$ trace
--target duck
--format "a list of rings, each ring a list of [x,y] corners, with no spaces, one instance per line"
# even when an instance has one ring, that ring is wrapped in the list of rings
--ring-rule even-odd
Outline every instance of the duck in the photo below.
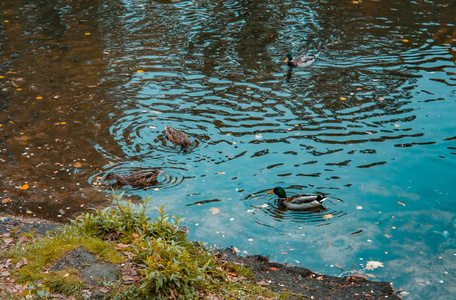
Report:
[[[191,144],[190,140],[188,136],[185,132],[181,131],[169,126],[165,126],[165,129],[168,140],[174,144],[182,146],[181,147],[181,149],[187,149],[190,145]]]
[[[279,206],[285,208],[289,210],[300,211],[316,208],[323,207],[322,202],[328,198],[322,195],[308,194],[298,194],[288,197],[287,196],[285,190],[281,187],[275,187],[273,190],[266,192],[270,194],[275,193],[278,197],[278,202]]]
[[[116,180],[118,185],[129,185],[134,187],[138,187],[143,186],[145,187],[157,182],[157,177],[164,171],[158,170],[150,170],[146,171],[141,171],[132,173],[129,175],[121,175],[114,172],[110,172],[106,175],[105,180],[109,180],[114,179]]]
[[[286,57],[284,63],[287,63],[289,67],[294,67],[303,68],[307,67],[311,65],[315,62],[315,56],[309,55],[311,56],[303,55],[304,56],[299,56],[293,59],[293,56],[291,52],[289,52]]]

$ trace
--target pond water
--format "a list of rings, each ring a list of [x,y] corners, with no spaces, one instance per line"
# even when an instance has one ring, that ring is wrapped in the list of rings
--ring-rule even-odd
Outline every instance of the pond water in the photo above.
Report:
[[[109,170],[123,174],[146,169],[163,169],[156,186],[145,189],[122,187],[125,194],[139,201],[150,196],[148,215],[155,217],[155,208],[165,204],[165,211],[183,217],[191,238],[221,247],[233,246],[242,254],[268,254],[272,260],[298,265],[329,275],[363,274],[374,280],[386,280],[410,293],[405,299],[453,299],[456,292],[456,196],[456,121],[456,49],[455,4],[442,1],[89,1],[2,1],[0,81],[0,176],[3,214],[14,211],[60,220],[89,206],[100,207],[106,205],[111,186],[102,180]],[[301,212],[285,211],[277,207],[276,196],[265,192],[280,185],[290,193],[319,193],[329,196],[322,210]],[[188,132],[193,144],[189,152],[180,151],[165,139],[164,126],[171,126]],[[290,69],[282,62],[288,52],[317,55],[316,63],[305,69]]]

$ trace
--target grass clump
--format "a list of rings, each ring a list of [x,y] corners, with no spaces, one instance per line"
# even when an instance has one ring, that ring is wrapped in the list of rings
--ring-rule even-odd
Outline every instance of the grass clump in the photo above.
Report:
[[[214,258],[212,252],[199,244],[188,240],[184,232],[177,226],[181,218],[164,214],[164,207],[160,207],[158,217],[152,221],[145,213],[148,198],[137,209],[129,200],[122,201],[123,193],[118,196],[114,193],[112,200],[113,206],[102,210],[81,214],[60,230],[49,233],[43,238],[37,239],[25,244],[18,244],[4,253],[3,258],[11,258],[14,264],[25,258],[28,262],[13,272],[18,282],[30,286],[21,294],[25,296],[32,295],[38,298],[50,292],[74,296],[77,300],[83,298],[82,290],[88,286],[79,276],[78,271],[70,268],[58,271],[50,271],[53,264],[71,250],[81,247],[94,254],[101,260],[116,264],[128,264],[140,274],[130,285],[124,285],[124,277],[118,282],[99,282],[99,284],[109,288],[111,299],[200,299],[208,298],[237,299],[260,299],[264,297],[277,299],[283,297],[243,279],[252,278],[252,270],[245,267],[223,263]]]

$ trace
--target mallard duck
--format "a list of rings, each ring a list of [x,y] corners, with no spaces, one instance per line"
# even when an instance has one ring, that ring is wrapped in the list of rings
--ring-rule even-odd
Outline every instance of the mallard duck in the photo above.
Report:
[[[322,207],[322,202],[328,198],[322,195],[306,194],[299,194],[288,197],[287,198],[285,190],[281,187],[275,187],[274,190],[266,192],[272,194],[272,193],[276,194],[279,198],[278,197],[278,202],[279,206],[292,210],[298,211],[311,209],[313,208]]]
[[[187,134],[184,132],[168,126],[165,126],[165,129],[168,140],[173,143],[181,146],[181,149],[185,149],[189,147],[190,145],[190,140]]]
[[[157,177],[164,171],[158,170],[151,170],[147,171],[143,171],[132,173],[129,175],[125,176],[114,172],[110,172],[106,175],[105,180],[109,180],[113,179],[117,180],[117,185],[130,185],[134,187],[143,186],[149,186],[149,185],[157,182]]]
[[[293,67],[304,68],[309,66],[313,64],[315,60],[315,56],[309,56],[305,55],[303,56],[299,56],[293,59],[292,53],[290,52],[289,52],[286,57],[284,62],[288,64],[288,66]]]

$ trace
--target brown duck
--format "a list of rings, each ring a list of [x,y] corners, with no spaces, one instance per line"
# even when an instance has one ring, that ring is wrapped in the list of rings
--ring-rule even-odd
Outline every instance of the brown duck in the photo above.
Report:
[[[176,145],[180,145],[182,150],[183,149],[187,149],[190,145],[191,143],[189,138],[187,134],[184,132],[168,126],[165,126],[165,129],[167,137],[169,141]]]
[[[130,185],[134,187],[144,186],[148,186],[157,182],[157,177],[164,171],[158,170],[151,170],[147,171],[142,171],[129,174],[131,175],[126,176],[113,172],[107,173],[105,180],[109,180],[113,179],[117,180],[117,185]]]

